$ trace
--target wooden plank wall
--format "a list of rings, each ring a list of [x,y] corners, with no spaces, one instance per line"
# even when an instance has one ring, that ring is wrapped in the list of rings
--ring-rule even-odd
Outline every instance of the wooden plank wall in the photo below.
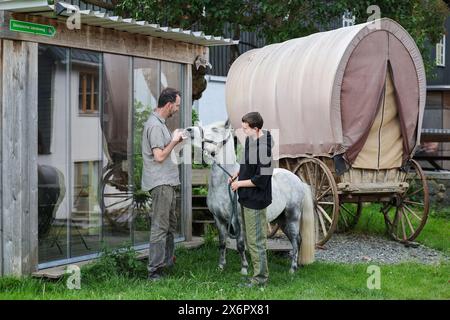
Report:
[[[37,42],[42,43],[83,49],[155,59],[182,63],[193,64],[197,55],[207,55],[207,48],[202,46],[188,43],[127,32],[86,25],[82,25],[81,30],[69,30],[64,22],[49,18],[19,13],[5,13],[4,19],[0,19],[0,38]],[[31,34],[15,32],[9,30],[9,22],[10,18],[25,21],[49,25],[53,25],[56,29],[55,37],[38,36]]]
[[[2,178],[1,183],[2,197],[1,208],[3,232],[3,248],[2,252],[3,274],[8,275],[20,275],[29,274],[36,270],[38,262],[38,240],[37,165],[37,68],[38,43],[3,40],[2,79],[2,112],[1,116],[2,128],[1,150],[3,155],[1,164]]]

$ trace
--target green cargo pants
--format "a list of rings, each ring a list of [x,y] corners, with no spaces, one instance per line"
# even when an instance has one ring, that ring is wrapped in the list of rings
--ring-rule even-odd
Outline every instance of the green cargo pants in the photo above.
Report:
[[[253,276],[252,281],[261,284],[266,283],[269,275],[267,257],[267,224],[266,209],[257,210],[248,208],[241,206],[243,214],[244,224],[244,228],[246,236],[246,242],[253,268]]]
[[[176,201],[176,192],[175,188],[169,185],[162,185],[154,188],[150,192],[152,199],[152,207],[153,211],[151,219],[150,241],[149,252],[148,270],[150,274],[159,272],[162,268],[173,265],[174,249],[175,249],[174,240],[177,224]]]

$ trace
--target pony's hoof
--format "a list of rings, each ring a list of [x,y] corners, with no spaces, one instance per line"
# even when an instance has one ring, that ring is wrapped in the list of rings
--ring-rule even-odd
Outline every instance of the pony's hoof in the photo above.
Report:
[[[224,272],[224,265],[219,265],[218,268],[218,270],[222,272],[223,270]]]
[[[295,273],[297,269],[293,268],[292,267],[289,271],[290,274],[294,274]]]
[[[241,271],[241,275],[245,275],[244,276],[248,275],[248,272],[246,268],[242,268]]]

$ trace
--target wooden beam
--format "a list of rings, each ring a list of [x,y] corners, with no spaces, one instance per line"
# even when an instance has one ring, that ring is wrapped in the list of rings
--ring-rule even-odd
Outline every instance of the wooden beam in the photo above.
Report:
[[[100,27],[86,25],[82,25],[80,30],[69,30],[64,22],[59,20],[35,15],[29,15],[21,13],[13,13],[5,12],[4,19],[0,19],[0,38],[28,41],[75,48],[141,57],[170,61],[181,63],[192,64],[198,55],[203,55],[207,52],[207,48],[203,46],[188,43],[127,32],[114,30]],[[9,30],[9,22],[11,18],[19,20],[48,25],[53,25],[56,29],[56,33],[54,37],[39,36],[31,34],[15,32]]]
[[[37,269],[38,259],[38,244],[37,153],[37,84],[38,43],[4,40],[3,44],[2,77],[2,105],[7,107],[3,108],[1,115],[3,124],[1,146],[3,154],[1,170],[2,170],[2,206],[1,210],[3,230],[3,274],[8,275],[19,275],[29,274]]]
[[[184,234],[187,242],[192,240],[192,174],[191,153],[188,154],[183,154],[184,162],[183,175],[182,179],[183,183],[183,191],[184,197],[182,207],[182,212],[184,217],[183,221],[184,225]],[[192,66],[188,63],[184,68],[184,79],[183,116],[184,121],[183,126],[185,128],[192,125]]]

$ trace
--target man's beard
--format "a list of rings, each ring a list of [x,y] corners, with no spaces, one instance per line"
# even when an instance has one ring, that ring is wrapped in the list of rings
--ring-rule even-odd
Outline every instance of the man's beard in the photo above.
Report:
[[[170,111],[168,118],[169,117],[170,118],[178,111]]]

